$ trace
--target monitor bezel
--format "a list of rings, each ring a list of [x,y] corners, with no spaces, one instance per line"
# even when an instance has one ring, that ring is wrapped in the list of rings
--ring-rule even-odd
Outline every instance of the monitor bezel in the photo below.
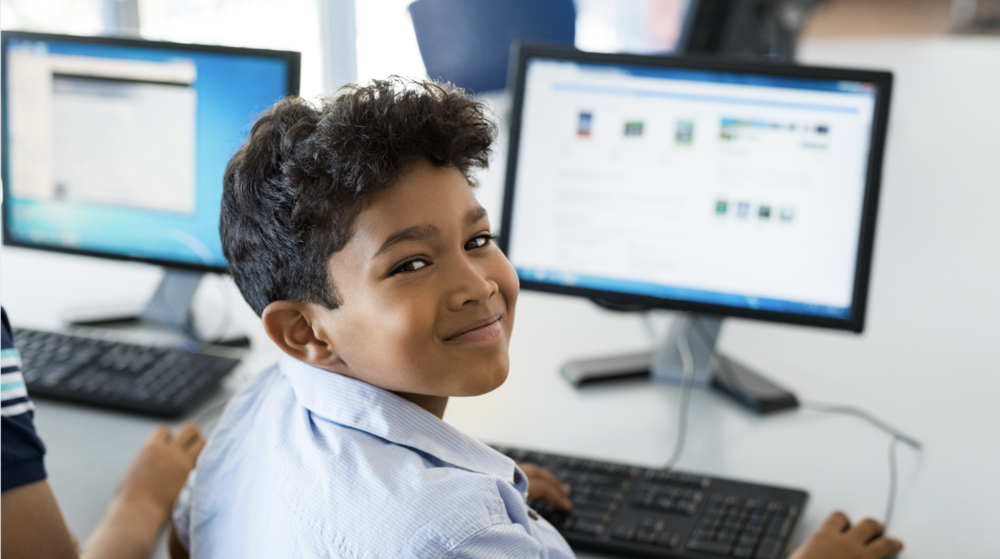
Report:
[[[586,297],[613,308],[656,308],[726,317],[735,317],[781,323],[819,327],[862,333],[865,325],[874,241],[893,76],[890,72],[787,64],[764,63],[700,56],[650,56],[627,54],[590,53],[567,47],[522,44],[513,46],[508,84],[512,99],[501,227],[498,243],[503,253],[508,254],[519,147],[527,65],[531,59],[552,59],[576,62],[743,73],[767,76],[865,82],[876,84],[876,95],[858,241],[851,312],[849,317],[844,318],[781,312],[615,292],[521,279],[519,284],[525,289],[558,294]]]
[[[83,36],[3,30],[0,34],[0,59],[3,63],[0,96],[2,123],[0,133],[6,145],[8,123],[7,74],[6,56],[9,43],[16,40],[30,40],[147,48],[215,54],[224,54],[279,59],[286,63],[288,68],[287,95],[298,95],[300,84],[301,53],[289,51],[169,42],[134,38]],[[27,241],[15,238],[10,230],[9,207],[9,173],[8,150],[5,144],[0,162],[3,181],[2,226],[2,243],[9,246],[124,261],[139,262],[176,269],[213,273],[229,273],[228,267],[130,255],[103,251],[80,249]]]

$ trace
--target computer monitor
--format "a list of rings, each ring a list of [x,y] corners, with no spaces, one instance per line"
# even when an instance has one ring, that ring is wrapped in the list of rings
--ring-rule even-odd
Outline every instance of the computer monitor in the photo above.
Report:
[[[165,313],[186,322],[187,306],[202,273],[227,271],[218,230],[223,173],[229,159],[246,137],[256,116],[282,97],[298,93],[300,54],[295,52],[170,43],[107,37],[85,37],[2,31],[2,122],[3,242],[7,245],[155,264],[166,267],[171,286],[163,282],[154,299],[170,298],[171,309],[147,309],[147,318],[162,318]]]
[[[500,245],[517,271],[523,288],[590,298],[616,308],[667,308],[703,316],[695,349],[699,379],[706,381],[721,318],[731,316],[860,332],[864,324],[892,75],[880,72],[676,57],[595,54],[555,47],[521,46],[512,69],[513,103]],[[654,373],[675,376],[680,367],[674,346],[668,343],[654,360]]]

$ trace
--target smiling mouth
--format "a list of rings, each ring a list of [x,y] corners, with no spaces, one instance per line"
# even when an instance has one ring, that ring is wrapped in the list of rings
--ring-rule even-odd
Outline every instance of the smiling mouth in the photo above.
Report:
[[[501,321],[503,316],[499,314],[487,319],[473,323],[458,333],[447,338],[446,341],[453,342],[465,343],[491,340],[499,335],[501,331]]]

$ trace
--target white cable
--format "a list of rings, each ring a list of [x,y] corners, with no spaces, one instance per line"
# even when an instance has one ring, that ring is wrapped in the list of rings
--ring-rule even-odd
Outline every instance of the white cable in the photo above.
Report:
[[[886,511],[884,518],[883,525],[884,531],[888,531],[894,512],[898,480],[896,454],[896,448],[901,440],[898,436],[893,436],[889,446],[889,467],[890,471],[889,488]]]
[[[683,368],[683,375],[679,414],[678,431],[677,437],[672,455],[665,465],[665,469],[672,469],[679,460],[684,448],[686,436],[689,404],[694,378],[694,362],[690,346],[690,334],[696,317],[689,316],[690,324],[683,331],[678,333],[677,340],[677,348],[680,354]]]
[[[866,421],[904,443],[918,450],[922,449],[922,443],[913,437],[892,426],[870,413],[860,408],[848,405],[830,404],[812,401],[801,401],[800,406],[804,409],[808,409],[819,412],[852,415],[860,418]]]
[[[901,441],[917,450],[922,450],[922,443],[864,410],[853,406],[820,403],[818,402],[804,401],[800,403],[802,408],[820,412],[849,415],[861,418],[881,430],[891,435],[889,446],[889,488],[883,526],[886,531],[891,522],[894,512],[898,481],[898,471],[896,455],[896,448]]]

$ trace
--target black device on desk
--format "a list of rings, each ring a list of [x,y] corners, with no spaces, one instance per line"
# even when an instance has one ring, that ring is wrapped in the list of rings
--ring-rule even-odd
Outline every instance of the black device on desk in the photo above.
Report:
[[[578,387],[600,379],[650,375],[657,380],[716,387],[759,413],[797,406],[794,394],[715,350],[724,316],[860,332],[864,325],[892,77],[885,72],[727,61],[718,59],[586,53],[561,47],[520,45],[510,70],[513,96],[500,246],[514,267],[524,289],[584,297],[615,310],[669,309],[684,312],[651,352],[583,359],[567,364],[562,374]],[[591,521],[552,518],[572,544],[636,556],[689,557],[781,557],[807,499],[803,491],[713,479],[690,516],[673,516],[676,501],[691,507],[698,489],[675,482],[708,477],[601,464],[595,472],[616,489],[602,490],[610,500],[598,507],[599,531]],[[576,488],[580,480],[594,480],[595,471],[579,459],[538,454],[524,459],[541,461]],[[636,503],[664,503],[657,513]]]
[[[179,349],[115,342],[87,337],[19,328],[14,328],[15,337],[22,360],[22,371],[29,393],[34,397],[42,397],[171,418],[183,416],[216,391],[222,378],[239,363],[239,359]]]
[[[543,501],[535,500],[530,505],[553,524],[574,548],[625,554],[632,557],[662,557],[693,558],[728,556],[739,558],[772,559],[781,558],[798,525],[808,500],[808,494],[800,490],[762,485],[664,469],[649,468],[504,447],[493,447],[516,461],[537,464],[547,469],[572,488],[573,510],[568,513],[559,512]]]
[[[169,328],[196,342],[232,343],[233,339],[208,339],[194,328],[190,308],[195,293],[205,273],[226,273],[227,267],[218,232],[223,170],[261,112],[286,95],[298,93],[300,54],[295,52],[185,44],[105,37],[79,37],[4,30],[0,35],[2,46],[2,102],[3,244],[17,247],[153,264],[164,267],[165,274],[146,306],[123,312],[121,302],[82,301],[97,313],[82,319],[79,311],[63,313],[68,322],[99,324],[116,321]],[[62,370],[61,357],[79,359],[98,350],[111,352],[98,362],[119,365],[134,373],[132,377],[94,372],[93,362],[61,383],[44,384],[58,376],[36,369],[39,379],[27,382],[34,396],[49,396],[170,416],[189,407],[191,400],[178,394],[200,394],[218,385],[218,372],[231,369],[235,362],[188,352],[118,345],[106,348],[72,336],[25,332],[25,340],[45,338],[44,351],[26,350],[25,377],[32,375],[31,363]],[[150,385],[127,387],[128,379],[149,379]],[[133,369],[154,355],[144,374]],[[142,396],[151,386],[160,393]],[[174,386],[183,386],[170,396],[166,394]]]

